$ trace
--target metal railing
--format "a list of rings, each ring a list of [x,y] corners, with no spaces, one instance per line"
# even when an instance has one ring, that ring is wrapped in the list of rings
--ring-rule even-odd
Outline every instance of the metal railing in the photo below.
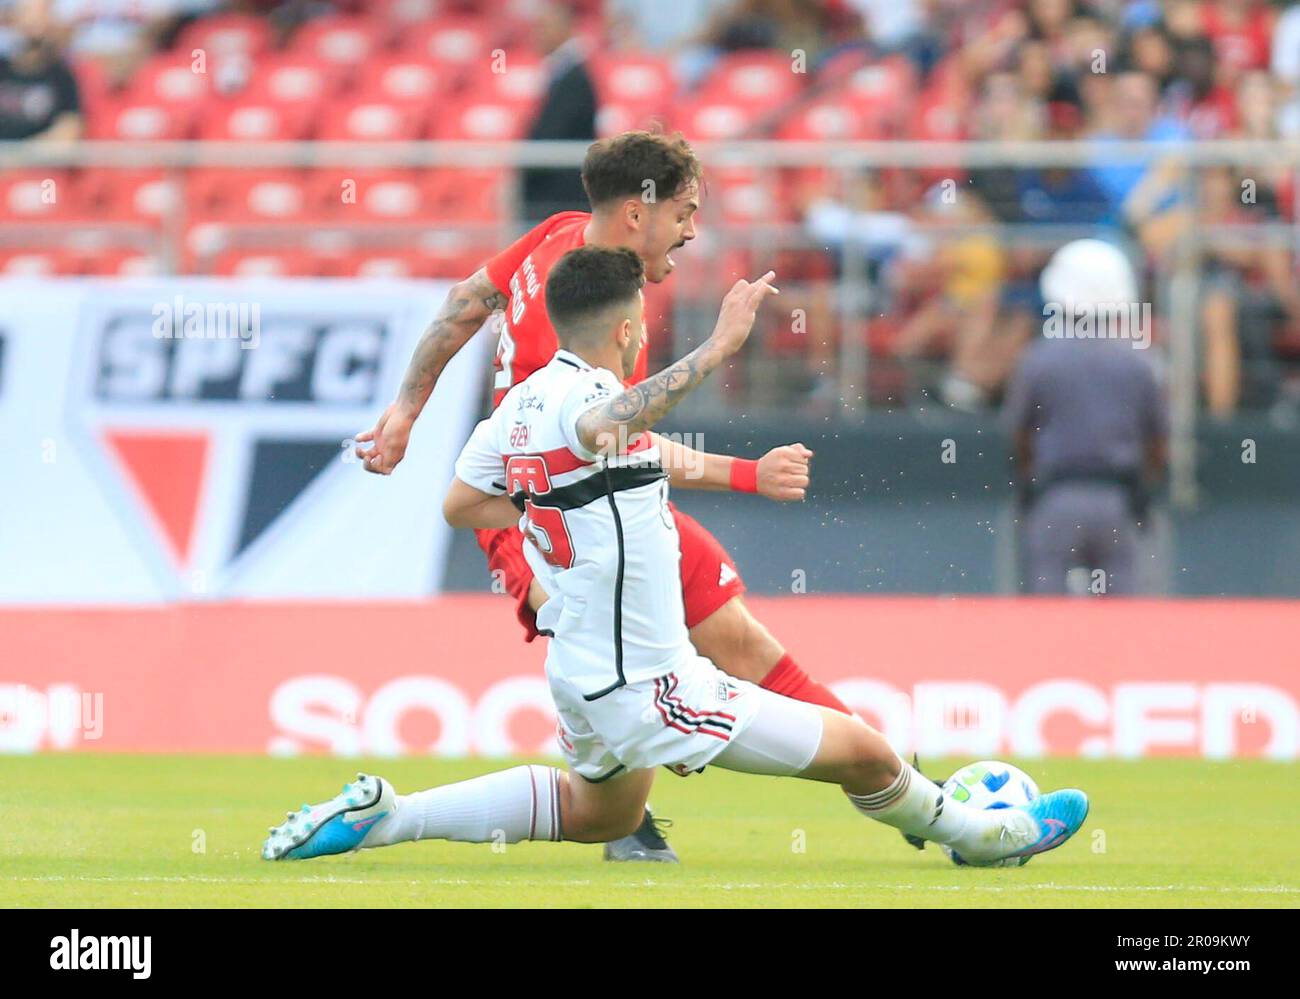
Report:
[[[1300,142],[1131,143],[1127,142],[881,142],[839,143],[740,141],[695,144],[706,171],[744,166],[762,172],[815,167],[843,177],[882,169],[965,170],[980,168],[1084,167],[1169,161],[1184,167],[1183,196],[1192,207],[1198,205],[1200,169],[1214,167],[1291,172],[1300,191]],[[588,147],[586,142],[490,143],[424,141],[367,143],[311,142],[234,143],[230,142],[85,142],[74,144],[0,143],[0,172],[62,168],[159,169],[180,174],[192,168],[284,168],[417,169],[579,167]],[[1201,225],[1194,210],[1160,272],[1155,305],[1167,328],[1173,500],[1187,506],[1196,499],[1196,423],[1198,416],[1198,308],[1204,248],[1219,241],[1238,238],[1238,231]],[[881,283],[870,275],[871,261],[852,240],[843,247],[829,290],[839,322],[834,358],[838,419],[865,419],[872,401],[868,387],[874,359],[863,337],[850,333],[875,314]],[[727,276],[716,262],[730,250],[745,251],[759,260],[775,249],[825,251],[801,224],[754,219],[737,224],[706,216],[711,252],[682,257],[692,269],[715,268],[697,295],[677,295],[674,328],[688,340],[692,318],[703,320]],[[1023,224],[1014,226],[956,226],[944,231],[954,239],[983,234],[1008,247],[1060,245],[1075,230]],[[185,227],[184,209],[163,223],[163,257],[175,267]],[[1297,242],[1292,224],[1252,227],[1250,239],[1291,247]],[[39,233],[10,224],[0,226],[0,241],[9,244],[36,239]],[[477,225],[479,242],[498,242],[510,235],[507,227]],[[750,387],[747,402],[762,404],[765,392]],[[410,225],[393,227],[388,237],[400,241]],[[726,404],[716,395],[698,402],[702,406]],[[520,215],[507,204],[502,217],[515,220]],[[472,229],[473,224],[446,222],[445,227]],[[246,227],[240,237],[256,238],[255,227]]]

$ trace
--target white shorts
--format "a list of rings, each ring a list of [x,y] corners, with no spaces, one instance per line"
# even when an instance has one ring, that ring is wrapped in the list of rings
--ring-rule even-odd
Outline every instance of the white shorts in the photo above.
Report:
[[[548,680],[557,711],[557,740],[570,769],[591,782],[599,782],[627,771],[666,765],[685,775],[712,763],[734,770],[790,776],[808,768],[821,742],[822,722],[819,710],[722,673],[709,659],[696,655],[684,667],[662,677],[628,684],[590,702],[570,683],[548,670]]]

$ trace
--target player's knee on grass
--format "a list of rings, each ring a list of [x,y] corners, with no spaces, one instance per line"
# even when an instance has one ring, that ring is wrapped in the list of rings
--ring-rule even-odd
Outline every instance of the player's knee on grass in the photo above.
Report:
[[[771,634],[749,611],[740,597],[733,597],[714,613],[690,630],[690,638],[697,651],[731,676],[757,683],[762,681],[786,652]]]

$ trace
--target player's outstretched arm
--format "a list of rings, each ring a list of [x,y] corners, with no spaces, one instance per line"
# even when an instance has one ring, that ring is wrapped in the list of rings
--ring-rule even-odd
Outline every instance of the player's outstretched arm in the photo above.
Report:
[[[700,451],[667,437],[653,435],[658,445],[662,463],[672,488],[756,493],[776,501],[804,500],[810,480],[810,461],[814,453],[799,442],[774,448],[757,460],[753,460]]]
[[[444,304],[417,344],[396,399],[386,409],[373,429],[357,435],[356,456],[362,460],[366,472],[389,475],[404,456],[412,427],[430,396],[445,366],[493,313],[504,308],[507,299],[490,280],[484,267],[452,287]]]
[[[741,348],[752,329],[758,307],[767,296],[778,292],[769,282],[776,275],[770,271],[754,283],[738,280],[724,299],[717,324],[709,338],[692,352],[668,367],[582,415],[577,422],[578,439],[588,450],[614,456],[633,437],[650,429],[721,363]]]

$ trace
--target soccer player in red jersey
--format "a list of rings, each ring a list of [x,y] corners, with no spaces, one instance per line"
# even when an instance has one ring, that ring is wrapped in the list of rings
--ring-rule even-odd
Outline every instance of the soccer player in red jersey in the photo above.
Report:
[[[446,302],[418,344],[397,397],[372,430],[358,435],[357,453],[368,472],[389,475],[404,456],[412,427],[446,364],[495,311],[505,312],[495,364],[494,405],[515,385],[549,362],[559,346],[546,312],[544,292],[548,270],[569,250],[586,245],[632,248],[643,260],[647,281],[663,282],[675,268],[671,253],[694,238],[701,169],[693,152],[682,137],[631,131],[591,146],[581,173],[593,212],[564,212],[550,217],[451,289]],[[811,678],[745,606],[743,581],[724,547],[694,519],[673,508],[681,546],[681,569],[686,623],[694,648],[728,673],[790,697],[849,713],[849,709],[826,687]],[[660,439],[663,461],[673,487],[720,489],[760,493],[778,501],[804,498],[811,452],[799,444],[776,448],[756,461],[696,452],[677,442]],[[519,530],[476,531],[494,575],[499,569],[529,641],[536,637],[535,612],[547,598],[524,560]],[[608,859],[676,860],[648,817],[639,833],[606,848]],[[642,349],[631,382],[646,378],[646,352]]]

